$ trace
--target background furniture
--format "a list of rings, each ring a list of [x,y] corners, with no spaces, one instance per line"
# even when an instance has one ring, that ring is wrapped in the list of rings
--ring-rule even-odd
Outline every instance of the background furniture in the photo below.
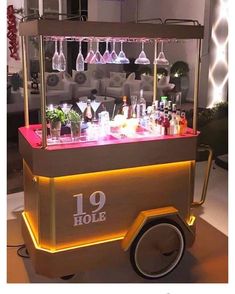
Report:
[[[110,77],[101,79],[101,85],[100,89],[101,95],[105,95],[113,97],[117,99],[119,99],[123,96],[130,96],[129,83],[135,79],[135,73],[131,73],[126,79],[126,73],[116,72],[110,72]]]

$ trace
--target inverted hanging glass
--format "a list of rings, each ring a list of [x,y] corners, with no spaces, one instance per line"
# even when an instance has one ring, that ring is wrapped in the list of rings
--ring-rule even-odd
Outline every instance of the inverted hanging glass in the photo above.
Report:
[[[150,64],[150,60],[146,57],[146,55],[144,51],[144,41],[142,41],[142,50],[139,55],[139,57],[135,60],[135,64]]]
[[[82,54],[81,48],[82,44],[81,39],[79,42],[79,52],[77,56],[76,63],[76,70],[79,71],[84,71],[84,58]]]
[[[94,52],[92,48],[92,40],[90,40],[89,45],[89,51],[86,57],[84,62],[89,64],[90,62],[91,64],[91,61],[95,53]]]
[[[115,63],[115,62],[117,59],[117,55],[115,49],[115,40],[113,40],[113,49],[111,53],[110,54],[110,58],[108,63]]]
[[[105,64],[105,62],[100,52],[99,51],[99,40],[97,40],[97,48],[95,53],[93,57],[94,58],[92,58],[90,63],[93,64]]]
[[[58,59],[58,70],[61,71],[66,71],[66,61],[63,51],[63,43],[61,39],[60,41],[60,51]]]
[[[154,65],[155,64],[163,66],[167,66],[169,65],[169,61],[167,60],[163,51],[163,41],[161,41],[161,50],[158,56],[154,61]]]
[[[59,57],[57,45],[57,40],[55,40],[55,50],[52,60],[52,69],[54,70],[58,70]]]
[[[129,64],[130,62],[128,58],[126,56],[123,50],[123,41],[121,41],[121,49],[119,53],[115,62],[115,63],[120,64]]]
[[[103,55],[103,58],[106,63],[110,63],[111,57],[111,55],[109,51],[108,46],[109,41],[107,39],[106,41],[106,49]]]

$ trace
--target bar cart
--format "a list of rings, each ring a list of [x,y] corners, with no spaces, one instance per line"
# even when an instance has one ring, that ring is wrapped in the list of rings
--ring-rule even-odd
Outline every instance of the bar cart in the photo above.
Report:
[[[79,270],[87,271],[98,266],[101,261],[105,259],[109,265],[108,252],[120,246],[138,274],[145,278],[154,279],[166,275],[176,267],[182,258],[185,249],[193,244],[195,237],[195,218],[192,214],[191,207],[204,203],[212,156],[210,152],[202,199],[199,203],[194,202],[193,192],[198,133],[196,127],[201,41],[203,37],[203,26],[198,25],[129,23],[107,23],[46,20],[41,19],[20,23],[20,31],[23,47],[25,119],[25,127],[19,128],[19,148],[23,158],[25,207],[23,214],[23,223],[22,230],[25,243],[36,272],[49,277],[63,277],[75,274]],[[196,59],[193,130],[188,128],[186,135],[163,136],[145,135],[140,133],[134,137],[117,138],[111,133],[105,138],[94,141],[82,141],[50,145],[47,141],[47,124],[45,116],[46,106],[45,87],[44,43],[49,37],[60,37],[69,38],[76,36],[104,38],[108,37],[123,38],[136,41],[145,38],[155,43],[155,53],[157,40],[164,38],[196,39],[198,48]],[[41,100],[41,125],[29,125],[27,82],[28,78],[26,40],[27,36],[37,36],[39,40],[39,49]],[[156,99],[157,84],[156,80],[157,66],[154,65],[154,99]]]

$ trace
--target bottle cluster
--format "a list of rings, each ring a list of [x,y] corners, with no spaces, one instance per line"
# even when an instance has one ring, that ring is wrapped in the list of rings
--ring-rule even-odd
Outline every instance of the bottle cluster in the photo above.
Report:
[[[136,96],[136,103],[128,105],[126,95],[123,98],[123,103],[121,113],[126,119],[131,118],[137,118],[139,121],[139,125],[157,135],[182,135],[186,134],[187,130],[187,121],[186,117],[185,110],[178,109],[176,104],[172,104],[172,101],[167,101],[167,97],[163,96],[160,102],[156,101],[150,106],[146,109],[146,103],[145,99],[141,95],[138,99]]]

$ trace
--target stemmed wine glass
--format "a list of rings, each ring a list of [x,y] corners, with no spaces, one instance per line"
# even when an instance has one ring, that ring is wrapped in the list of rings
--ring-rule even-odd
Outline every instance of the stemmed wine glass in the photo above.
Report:
[[[58,59],[58,70],[61,71],[65,71],[66,69],[66,61],[63,51],[63,44],[61,39],[60,42],[60,51]]]
[[[90,40],[89,45],[89,51],[85,59],[85,63],[90,63],[95,53],[94,52],[92,48],[92,40]]]
[[[163,50],[163,41],[161,41],[161,50],[158,56],[154,61],[154,64],[165,66],[168,66],[169,64],[169,62],[165,57]]]
[[[93,64],[105,64],[105,62],[100,52],[99,51],[99,40],[97,40],[97,48],[95,53],[93,57],[94,58],[92,58],[90,63]]]
[[[101,101],[94,100],[91,102],[91,106],[94,112],[94,120],[97,121],[96,113],[98,109],[101,104]]]
[[[76,103],[82,114],[83,122],[84,120],[84,112],[87,107],[87,102],[83,101],[78,101],[80,102],[76,102]]]
[[[135,60],[135,64],[150,64],[150,60],[146,57],[146,55],[144,51],[144,41],[142,41],[142,50],[139,55],[139,57]]]
[[[52,60],[52,69],[54,70],[58,70],[58,66],[59,68],[58,64],[59,60],[58,59],[59,57],[57,45],[57,40],[55,40],[55,50]]]
[[[123,41],[121,41],[121,49],[115,62],[115,63],[120,64],[129,64],[130,62],[128,58],[126,56],[123,50]]]
[[[115,62],[117,59],[117,55],[115,51],[115,40],[113,40],[113,49],[111,53],[110,54],[110,61],[109,59],[108,63],[115,63]]]
[[[82,43],[80,39],[79,44],[79,52],[77,56],[76,63],[76,70],[79,71],[84,71],[84,58],[81,51],[81,45]]]
[[[106,63],[109,63],[111,59],[110,53],[108,48],[108,44],[109,42],[110,41],[106,40],[106,49],[103,55],[103,58]]]

